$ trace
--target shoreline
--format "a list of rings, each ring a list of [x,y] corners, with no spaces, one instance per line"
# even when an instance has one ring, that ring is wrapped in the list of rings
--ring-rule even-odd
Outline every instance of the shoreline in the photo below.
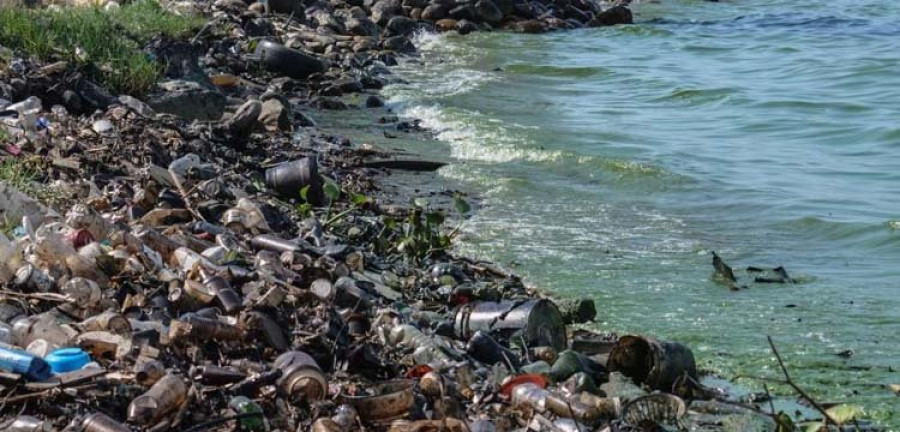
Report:
[[[22,224],[12,229],[12,250],[34,265],[25,279],[10,267],[4,304],[21,297],[34,304],[5,318],[17,345],[33,354],[54,346],[78,346],[98,364],[48,388],[65,388],[98,403],[61,399],[67,413],[50,417],[41,402],[22,413],[53,429],[72,423],[87,431],[128,430],[128,426],[183,430],[210,422],[208,430],[242,427],[249,430],[355,430],[360,421],[372,430],[507,430],[533,423],[541,430],[628,430],[621,412],[630,402],[684,404],[674,396],[639,398],[645,392],[612,370],[622,371],[650,389],[674,392],[692,400],[708,391],[679,377],[698,378],[688,347],[638,337],[619,343],[612,335],[573,332],[568,326],[593,319],[593,301],[551,302],[494,264],[451,255],[446,216],[465,217],[469,205],[460,191],[428,190],[428,202],[407,203],[422,193],[402,185],[389,192],[391,162],[402,158],[410,171],[431,171],[438,165],[322,132],[314,124],[318,110],[348,109],[347,94],[366,109],[381,109],[377,92],[385,83],[384,65],[396,63],[395,53],[412,53],[406,33],[420,26],[407,15],[424,17],[429,8],[381,6],[349,11],[349,17],[306,7],[304,19],[319,26],[369,34],[368,39],[285,30],[299,26],[282,16],[238,15],[245,5],[219,0],[214,8],[247,29],[297,43],[308,50],[302,57],[273,45],[271,51],[305,64],[312,74],[277,65],[278,72],[260,75],[242,58],[251,51],[244,34],[232,46],[216,46],[217,30],[211,27],[199,41],[208,51],[197,60],[183,43],[163,40],[153,47],[154,57],[171,60],[166,91],[153,93],[146,102],[107,94],[92,81],[77,77],[72,88],[81,103],[106,105],[99,115],[76,115],[48,109],[55,100],[54,82],[72,82],[73,66],[24,62],[25,73],[7,72],[3,79],[25,81],[24,90],[9,84],[16,96],[40,94],[47,103],[36,112],[51,124],[43,128],[22,127],[22,138],[6,150],[10,156],[35,159],[43,177],[68,183],[40,189],[65,204],[58,209],[72,239]],[[43,389],[21,369],[17,377],[4,377],[2,384],[25,408]],[[626,349],[678,352],[676,365],[664,373],[633,369],[646,358]],[[770,419],[742,409],[715,416],[646,419],[662,422],[717,424],[732,415],[771,426]],[[414,120],[402,120],[387,110],[377,126],[387,137],[425,133]],[[507,27],[528,33],[575,25],[552,15],[539,22],[519,19]],[[455,13],[493,21],[501,6],[482,0]],[[480,26],[466,19],[441,18],[433,25],[466,33]],[[268,174],[274,163],[300,160],[314,156],[319,165],[300,164],[293,172]],[[580,21],[606,25],[625,20],[621,8]],[[128,331],[92,322],[93,317],[112,312]],[[100,382],[132,386],[121,401]],[[328,55],[349,48],[349,67],[338,66]],[[59,149],[65,136],[80,138],[76,148]],[[36,284],[35,271],[49,276],[48,290]],[[289,2],[270,2],[270,8],[297,11]],[[233,109],[228,120],[202,120]],[[60,244],[64,259],[42,246]],[[308,187],[302,200],[285,191]],[[372,36],[372,25],[385,27],[384,37]],[[370,50],[371,56],[355,65],[352,58]],[[307,76],[292,80],[278,77],[282,72]],[[50,327],[43,334],[32,331],[39,322]],[[384,396],[370,391],[390,383]],[[490,319],[475,320],[479,306]],[[177,117],[203,115],[197,123]],[[711,401],[703,409],[725,410]],[[72,186],[91,175],[94,182]],[[199,71],[205,79],[187,79]],[[61,103],[74,109],[72,97]]]

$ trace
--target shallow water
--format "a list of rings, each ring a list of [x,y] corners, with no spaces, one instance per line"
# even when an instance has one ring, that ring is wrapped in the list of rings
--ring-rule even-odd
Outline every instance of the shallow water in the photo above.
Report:
[[[665,0],[635,5],[637,25],[537,35],[493,33],[458,37],[422,36],[418,41],[423,57],[403,64],[399,73],[408,81],[386,89],[393,107],[437,131],[453,163],[440,174],[482,194],[482,206],[465,225],[461,251],[515,266],[528,282],[563,296],[590,296],[597,300],[599,329],[621,332],[642,332],[685,342],[693,348],[703,368],[727,376],[776,374],[776,365],[764,338],[771,334],[799,380],[822,400],[865,404],[883,424],[900,430],[899,399],[882,385],[900,381],[900,317],[900,188],[900,3],[886,0],[737,0],[719,2]],[[749,284],[749,289],[733,292],[712,280],[711,249],[736,268],[784,266],[800,283],[793,285]],[[856,354],[849,360],[833,355],[849,348]]]

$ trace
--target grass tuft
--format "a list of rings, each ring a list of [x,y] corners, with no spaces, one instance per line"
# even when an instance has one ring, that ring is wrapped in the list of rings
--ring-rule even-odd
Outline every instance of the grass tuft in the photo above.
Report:
[[[29,9],[7,6],[0,7],[0,45],[24,52],[45,61],[64,60],[74,63],[88,75],[116,92],[141,96],[158,80],[161,68],[159,64],[144,53],[141,48],[153,37],[161,33],[173,38],[183,38],[206,23],[203,17],[180,16],[167,13],[154,0],[143,0],[106,12],[96,7],[69,7],[58,11]]]

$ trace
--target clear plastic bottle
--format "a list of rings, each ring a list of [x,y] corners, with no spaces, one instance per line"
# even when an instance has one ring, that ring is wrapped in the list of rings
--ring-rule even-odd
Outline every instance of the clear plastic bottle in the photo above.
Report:
[[[419,364],[432,364],[439,369],[451,365],[455,361],[443,350],[451,349],[448,344],[444,343],[435,337],[430,337],[422,332],[414,326],[407,324],[402,324],[394,327],[389,333],[388,340],[390,343],[400,345],[413,350],[412,358]]]

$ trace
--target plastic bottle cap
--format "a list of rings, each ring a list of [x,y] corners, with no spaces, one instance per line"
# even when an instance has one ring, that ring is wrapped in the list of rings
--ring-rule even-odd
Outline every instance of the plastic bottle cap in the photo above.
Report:
[[[81,368],[90,362],[90,358],[88,354],[79,348],[63,348],[54,351],[45,357],[45,361],[50,364],[51,370],[55,373],[62,373],[77,370]]]
[[[501,385],[500,394],[507,398],[511,397],[512,392],[515,387],[522,384],[534,384],[541,388],[546,388],[548,382],[544,376],[537,374],[522,374],[511,378]]]

